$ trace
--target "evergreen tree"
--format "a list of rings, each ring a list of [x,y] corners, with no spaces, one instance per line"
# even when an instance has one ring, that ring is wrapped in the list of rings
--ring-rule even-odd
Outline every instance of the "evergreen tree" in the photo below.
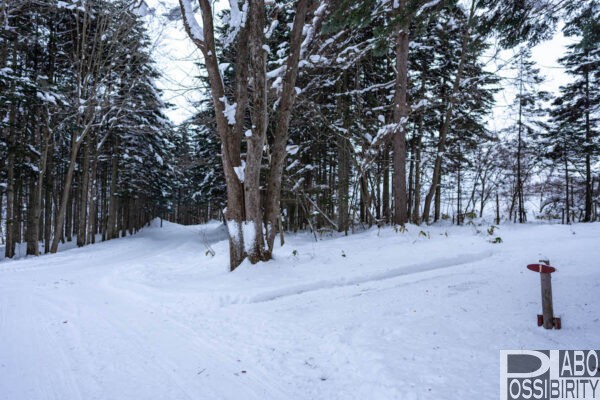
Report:
[[[587,222],[592,221],[593,201],[593,175],[592,166],[599,154],[600,145],[598,127],[600,120],[600,52],[600,7],[597,2],[592,1],[567,22],[564,29],[565,36],[578,38],[577,42],[569,45],[566,55],[559,60],[565,66],[567,73],[573,77],[573,81],[561,88],[560,96],[554,101],[553,116],[560,123],[559,127],[569,129],[562,135],[569,135],[580,147],[584,156],[585,195],[584,212],[583,220]]]

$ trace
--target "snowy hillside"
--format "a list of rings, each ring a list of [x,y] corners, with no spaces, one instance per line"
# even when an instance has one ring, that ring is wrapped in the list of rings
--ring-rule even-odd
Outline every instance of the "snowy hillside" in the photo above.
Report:
[[[600,224],[502,226],[489,236],[486,227],[409,227],[407,232],[374,229],[347,237],[314,237],[308,234],[286,237],[287,244],[276,251],[276,261],[253,266],[246,264],[229,274],[226,234],[219,223],[186,227],[165,222],[162,228],[156,224],[135,236],[42,257],[0,262],[0,400],[134,399],[467,399],[498,398],[499,353],[500,349],[595,348],[600,341],[600,267]],[[538,275],[525,269],[525,265],[546,256],[559,270],[554,276],[555,312],[562,317],[563,329],[547,331],[536,326],[536,315],[541,311]],[[500,236],[502,244],[489,243]],[[205,254],[209,248],[217,255]]]

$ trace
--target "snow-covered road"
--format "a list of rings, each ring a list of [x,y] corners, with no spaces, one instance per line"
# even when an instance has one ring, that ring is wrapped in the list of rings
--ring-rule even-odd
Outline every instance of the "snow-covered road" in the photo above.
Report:
[[[134,399],[466,399],[499,398],[499,349],[597,348],[600,343],[600,225],[503,227],[495,233],[503,238],[503,244],[491,244],[483,226],[477,234],[474,227],[409,227],[405,233],[376,229],[348,237],[326,238],[316,244],[309,235],[294,236],[276,253],[278,260],[257,266],[243,265],[234,273],[227,273],[227,248],[222,227],[215,223],[203,226],[185,227],[171,224],[150,228],[135,236],[44,257],[0,262],[0,400]],[[559,269],[554,278],[555,310],[563,319],[563,331],[546,331],[535,326],[535,316],[539,311],[539,276],[524,269],[526,264],[547,256]],[[210,243],[217,255],[210,258],[203,243]]]

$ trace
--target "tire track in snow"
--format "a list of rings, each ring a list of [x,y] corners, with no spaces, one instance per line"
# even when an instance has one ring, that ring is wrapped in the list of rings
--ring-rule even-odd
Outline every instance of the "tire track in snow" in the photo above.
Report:
[[[253,399],[262,399],[266,398],[279,399],[286,399],[290,398],[281,386],[267,370],[259,370],[257,366],[253,366],[251,373],[239,375],[241,367],[238,353],[232,355],[231,351],[235,346],[224,346],[223,337],[224,332],[212,329],[212,334],[208,334],[207,320],[194,321],[193,326],[189,325],[191,321],[169,313],[159,311],[161,305],[146,303],[147,307],[151,307],[162,322],[156,331],[162,331],[161,335],[177,333],[176,341],[185,343],[185,350],[187,354],[196,354],[205,361],[203,365],[203,374],[212,374],[220,377],[216,387],[203,386],[203,392],[188,392],[190,400],[199,398],[229,398],[238,397],[237,393],[244,393],[244,398]],[[164,370],[180,383],[180,387],[184,390],[186,381],[172,372],[181,365],[163,357],[160,362],[170,366]],[[144,332],[139,328],[127,326],[120,326],[118,331],[138,331],[134,336],[138,338],[144,336]],[[223,397],[223,384],[229,387],[230,394]],[[241,334],[239,327],[228,327],[237,328],[232,331],[226,330],[230,334]],[[152,347],[152,343],[146,343],[145,348]],[[238,372],[237,378],[234,371]],[[197,376],[200,372],[194,372]],[[197,324],[202,324],[201,328]]]
[[[51,383],[45,387],[51,386],[56,399],[61,399],[65,398],[64,392],[59,391],[62,385],[69,394],[69,399],[74,400],[78,399],[81,400],[85,398],[82,394],[78,383],[72,375],[73,368],[73,364],[67,355],[63,342],[59,341],[57,335],[50,330],[48,320],[42,322],[38,317],[37,322],[33,321],[31,326],[35,326],[40,328],[36,345],[40,348],[45,347],[44,351],[49,352],[54,355],[53,360],[58,363],[58,368],[44,368],[43,376],[46,381]]]
[[[66,398],[74,400],[82,399],[78,384],[70,372],[72,368],[62,346],[56,340],[56,334],[49,329],[52,323],[38,302],[38,296],[34,293],[29,293],[19,298],[3,296],[1,304],[5,304],[2,318],[4,322],[0,330],[0,343],[3,343],[0,353],[0,359],[3,371],[0,375],[0,399],[28,399],[61,400]],[[27,342],[17,345],[18,339],[27,336]],[[9,306],[19,304],[19,309]],[[3,354],[7,359],[2,359]]]
[[[138,295],[127,296],[122,291],[110,291],[105,282],[92,290],[101,296],[95,296],[88,301],[85,297],[77,304],[62,297],[47,296],[43,309],[56,315],[55,320],[69,307],[74,319],[64,326],[77,331],[62,338],[64,343],[75,343],[79,348],[71,355],[76,364],[83,364],[87,376],[95,379],[99,390],[110,388],[121,372],[131,374],[131,379],[139,380],[146,376],[162,377],[154,394],[163,398],[191,399],[204,398],[222,398],[224,392],[231,394],[227,398],[233,398],[244,392],[244,398],[255,399],[269,398],[288,399],[284,388],[268,374],[267,370],[254,369],[251,374],[233,375],[240,371],[239,354],[232,354],[231,347],[225,346],[219,336],[211,337],[196,325],[207,322],[195,320],[193,324],[160,311],[160,304],[153,304],[151,298]],[[105,365],[97,365],[108,360],[107,348],[119,355],[124,365],[108,366],[111,371],[104,370]],[[135,324],[131,319],[135,315],[139,316],[151,311],[154,316],[137,319]],[[119,308],[111,306],[101,309],[105,299],[112,304],[119,304]],[[207,373],[219,379],[203,380]],[[198,372],[200,365],[207,370],[201,376]],[[223,392],[222,383],[226,383],[227,389]],[[128,367],[138,368],[128,372]],[[128,384],[123,389],[132,390]],[[213,382],[222,382],[217,385]]]
[[[410,264],[405,266],[358,276],[347,278],[342,278],[330,280],[324,280],[280,288],[249,296],[245,296],[225,295],[220,297],[220,306],[226,306],[240,304],[260,303],[265,302],[272,301],[282,298],[320,290],[350,286],[366,283],[386,280],[408,275],[416,274],[429,271],[454,267],[468,264],[490,258],[494,253],[490,250],[478,253],[462,255],[440,259],[433,260],[429,262],[423,263]]]
[[[112,390],[116,387],[130,391],[135,389],[129,386],[125,387],[120,379],[142,380],[142,374],[162,378],[159,386],[168,390],[168,398],[173,398],[191,400],[197,398],[197,393],[191,392],[174,372],[176,366],[164,356],[159,356],[151,342],[141,339],[148,337],[149,332],[157,332],[156,325],[145,330],[138,328],[126,318],[120,315],[113,309],[107,309],[107,312],[100,312],[97,304],[92,304],[82,301],[76,307],[76,314],[66,327],[70,330],[64,334],[62,342],[74,344],[76,349],[71,356],[75,363],[86,369],[85,377],[94,381],[96,388],[95,398],[107,398],[106,389]],[[55,313],[64,311],[64,305],[50,297],[44,297],[44,308],[47,312],[52,309]],[[117,358],[112,359],[109,353],[114,353]],[[139,370],[131,370],[134,365]]]
[[[4,296],[0,296],[0,332],[3,332],[5,328],[6,322],[6,315],[7,299],[8,299],[6,295],[2,295]]]

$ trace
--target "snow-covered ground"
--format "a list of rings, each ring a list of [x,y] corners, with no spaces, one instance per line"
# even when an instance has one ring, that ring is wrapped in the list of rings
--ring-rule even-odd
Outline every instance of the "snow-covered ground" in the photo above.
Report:
[[[486,227],[409,227],[407,232],[374,229],[346,237],[323,237],[316,243],[309,233],[286,237],[287,245],[277,250],[275,261],[254,266],[245,264],[230,274],[224,228],[217,223],[188,227],[165,223],[163,228],[154,225],[135,236],[42,257],[0,262],[0,400],[139,399],[466,399],[498,398],[500,349],[593,349],[600,343],[600,224],[502,226],[489,237]],[[525,265],[547,257],[558,270],[553,276],[555,312],[562,317],[563,329],[548,331],[536,326],[536,316],[541,310],[538,274],[526,270]],[[217,253],[214,257],[206,254],[207,244]],[[489,243],[499,235],[503,243]]]

